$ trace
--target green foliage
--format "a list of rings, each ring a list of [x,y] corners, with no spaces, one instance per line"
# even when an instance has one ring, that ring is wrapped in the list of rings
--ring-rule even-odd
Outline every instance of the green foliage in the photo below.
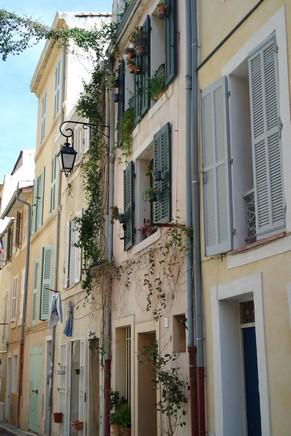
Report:
[[[182,407],[187,403],[186,392],[188,385],[185,381],[180,378],[179,372],[180,368],[177,364],[177,354],[159,354],[158,345],[156,340],[150,350],[150,359],[154,369],[155,377],[153,381],[155,389],[160,391],[160,398],[156,405],[157,410],[165,417],[167,426],[166,432],[169,436],[173,436],[178,427],[184,427],[186,424],[184,419],[186,412]]]
[[[42,39],[53,40],[57,42],[62,46],[68,44],[71,40],[79,47],[86,51],[93,50],[97,62],[104,57],[105,52],[104,48],[109,41],[113,41],[116,25],[109,23],[103,23],[100,29],[94,28],[90,30],[79,28],[64,29],[66,28],[55,29],[51,29],[47,26],[29,17],[22,17],[12,12],[0,8],[0,54],[4,62],[9,55],[18,55],[30,47],[36,44]]]
[[[112,391],[110,395],[110,423],[113,424],[119,425],[122,427],[126,428],[130,428],[131,426],[131,412],[126,400],[124,397],[121,397],[118,391]]]
[[[134,112],[132,108],[130,108],[123,112],[122,119],[119,126],[118,126],[121,139],[120,147],[122,156],[122,160],[126,161],[126,160],[129,155],[131,151],[132,145],[132,132],[134,128]]]

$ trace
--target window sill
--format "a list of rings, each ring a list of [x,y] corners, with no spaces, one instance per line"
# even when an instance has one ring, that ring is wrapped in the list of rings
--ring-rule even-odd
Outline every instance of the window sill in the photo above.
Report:
[[[173,92],[173,86],[174,85],[170,84],[165,92],[155,104],[149,109],[148,114],[148,119],[151,119],[155,114],[155,113],[159,111],[159,110],[170,97],[172,96]]]
[[[156,242],[160,239],[161,233],[160,229],[159,229],[151,235],[147,237],[147,238],[140,242],[132,248],[131,252],[132,254],[136,254],[143,250],[147,248],[151,245]]]
[[[289,251],[291,251],[291,235],[285,232],[281,232],[276,235],[273,235],[231,251],[227,255],[227,268],[230,269],[248,264]]]

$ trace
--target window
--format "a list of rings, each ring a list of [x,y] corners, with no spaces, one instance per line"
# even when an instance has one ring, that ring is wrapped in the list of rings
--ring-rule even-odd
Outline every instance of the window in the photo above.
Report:
[[[278,93],[278,70],[276,40],[272,38],[254,53],[229,76],[218,81],[202,92],[202,113],[204,218],[206,255],[221,253],[264,237],[284,228],[285,224],[285,213],[280,132],[281,128]]]
[[[55,210],[56,204],[56,189],[57,169],[57,155],[56,155],[52,158],[51,163],[51,177],[50,196],[50,203],[49,212],[51,213]]]
[[[163,128],[154,135],[153,142],[139,157],[135,162],[130,162],[124,172],[124,250],[129,249],[135,242],[139,242],[153,232],[156,224],[169,222],[171,219],[171,128],[168,122]]]
[[[2,344],[6,344],[7,342],[7,326],[6,324],[8,321],[7,313],[8,309],[8,294],[7,290],[4,294],[3,301],[3,305],[2,320],[3,324],[2,329],[2,336],[1,338]]]
[[[11,321],[14,322],[16,321],[17,311],[17,302],[18,284],[18,277],[14,277],[12,283],[11,303]]]
[[[52,285],[53,257],[53,252],[52,247],[47,246],[42,248],[42,266],[41,277],[40,300],[40,320],[44,320],[48,319],[49,314],[50,294],[50,290]]]
[[[44,203],[45,181],[45,168],[44,168],[42,173],[37,177],[35,178],[34,182],[33,193],[32,216],[32,232],[34,233],[43,223],[43,213]]]
[[[18,390],[17,385],[17,355],[13,355],[12,360],[12,373],[11,388],[11,392],[16,393],[17,393]]]
[[[128,43],[127,52],[130,51],[130,55],[126,54],[126,60],[121,62],[118,72],[119,99],[118,112],[118,122],[120,127],[123,112],[131,108],[134,112],[134,117],[135,123],[139,122],[150,107],[149,79],[154,78],[163,83],[163,87],[168,86],[175,77],[177,73],[177,53],[176,10],[176,0],[166,0],[167,6],[166,16],[160,19],[154,11],[152,17],[148,16],[142,26],[136,28],[131,36],[131,41]],[[121,137],[117,143],[121,143]],[[134,68],[129,67],[133,64]]]
[[[129,405],[131,401],[131,342],[131,326],[116,328],[116,369],[118,373],[116,380],[116,389],[127,401]]]
[[[21,248],[23,235],[23,215],[22,213],[18,211],[16,215],[16,231],[15,240],[15,244],[17,248]]]
[[[23,269],[21,275],[20,291],[21,291],[20,305],[19,312],[19,320],[18,322],[20,326],[22,323],[23,318],[24,302],[24,298],[25,280],[25,269]]]
[[[36,322],[37,318],[37,305],[38,285],[38,278],[39,262],[37,261],[34,262],[33,276],[33,280],[32,299],[31,310],[32,316],[31,314],[33,324]]]
[[[186,318],[184,314],[180,314],[182,315],[174,315],[173,320],[173,352],[176,353],[181,352],[185,352],[186,350]]]
[[[60,109],[61,97],[61,60],[60,60],[55,68],[54,79],[54,116],[55,118]]]
[[[85,128],[82,126],[76,126],[74,130],[74,147],[77,153],[76,158],[76,163],[79,162],[83,155],[89,150],[90,146],[90,130],[89,128]]]
[[[41,131],[40,140],[42,143],[45,137],[46,121],[46,115],[47,97],[47,93],[46,91],[43,97],[42,96],[41,105]]]
[[[81,277],[81,248],[76,246],[78,242],[79,238],[79,234],[76,223],[75,218],[66,223],[66,239],[65,262],[64,287],[67,288],[79,282]]]

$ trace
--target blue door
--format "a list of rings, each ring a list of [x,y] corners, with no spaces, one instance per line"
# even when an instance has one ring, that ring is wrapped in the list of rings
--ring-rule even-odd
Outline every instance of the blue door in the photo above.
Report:
[[[260,404],[259,392],[258,377],[257,354],[256,342],[255,327],[247,327],[242,329],[243,333],[244,364],[245,372],[245,386],[246,398],[247,422],[248,436],[261,436],[261,427]]]

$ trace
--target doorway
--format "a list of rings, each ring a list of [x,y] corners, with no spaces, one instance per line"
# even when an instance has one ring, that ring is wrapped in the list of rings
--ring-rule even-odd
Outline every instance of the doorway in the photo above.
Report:
[[[40,391],[40,383],[41,379],[40,374],[42,353],[40,347],[33,347],[30,352],[30,356],[29,360],[30,364],[29,395],[28,426],[30,430],[36,433],[40,433],[40,402],[41,398]]]
[[[154,388],[154,382],[155,372],[150,357],[153,346],[156,339],[155,332],[148,332],[144,333],[138,333],[138,436],[146,436],[150,435],[153,436],[157,435],[157,425],[156,396],[156,392]]]

